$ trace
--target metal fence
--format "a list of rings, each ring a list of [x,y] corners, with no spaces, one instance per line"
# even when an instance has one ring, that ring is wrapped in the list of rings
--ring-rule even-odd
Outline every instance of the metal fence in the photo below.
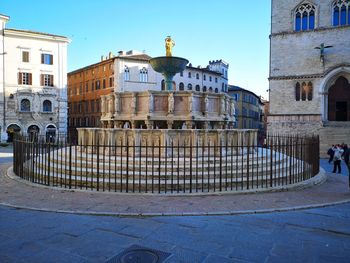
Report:
[[[134,146],[132,142],[128,142],[124,145],[81,145],[70,143],[65,139],[52,142],[48,141],[44,138],[38,138],[32,141],[25,137],[17,137],[14,141],[14,160],[13,167],[15,174],[24,179],[34,183],[64,188],[133,193],[188,193],[207,192],[240,191],[250,189],[271,188],[300,182],[315,176],[319,171],[319,136],[302,137],[298,136],[275,136],[266,137],[264,145],[201,145],[197,144],[185,146],[176,145],[172,143],[165,145],[142,145]]]

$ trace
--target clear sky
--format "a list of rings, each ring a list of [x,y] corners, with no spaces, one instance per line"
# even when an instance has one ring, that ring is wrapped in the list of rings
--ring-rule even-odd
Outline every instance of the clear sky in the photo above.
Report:
[[[175,0],[171,1],[159,0],[101,0],[97,1],[85,0],[59,0],[55,1],[39,0],[1,0],[0,13],[11,17],[7,28],[25,29],[67,36],[72,41],[68,49],[68,72],[98,62],[102,54],[106,56],[110,50],[115,54],[121,50],[135,50],[144,51],[152,57],[165,55],[164,40],[167,35],[171,35],[176,44],[172,53],[176,56],[185,57],[195,66],[206,66],[210,60],[222,59],[229,63],[229,84],[241,86],[267,98],[269,59],[270,7],[270,0]]]

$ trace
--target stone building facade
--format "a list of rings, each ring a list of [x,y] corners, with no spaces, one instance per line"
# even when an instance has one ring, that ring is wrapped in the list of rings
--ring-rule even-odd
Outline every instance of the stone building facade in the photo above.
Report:
[[[12,29],[6,28],[6,24],[9,20],[8,16],[0,15],[0,30],[1,34],[0,53],[0,82],[1,94],[0,99],[1,137],[1,141],[12,140],[15,132],[20,132],[25,135],[44,135],[54,137],[59,133],[64,135],[67,131],[67,46],[69,42],[68,38],[61,36],[24,30]]]
[[[346,0],[311,0],[307,1],[293,0],[272,0],[272,20],[270,40],[270,72],[269,81],[270,111],[268,119],[268,131],[274,133],[294,133],[309,134],[313,133],[321,135],[321,153],[331,144],[344,142],[350,144],[350,25],[350,2]]]

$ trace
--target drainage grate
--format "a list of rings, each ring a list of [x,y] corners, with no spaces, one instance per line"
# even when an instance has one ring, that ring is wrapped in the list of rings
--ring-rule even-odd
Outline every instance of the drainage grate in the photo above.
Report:
[[[132,245],[132,246],[115,256],[114,256],[106,261],[106,263],[161,263],[172,254],[165,252],[135,245]]]

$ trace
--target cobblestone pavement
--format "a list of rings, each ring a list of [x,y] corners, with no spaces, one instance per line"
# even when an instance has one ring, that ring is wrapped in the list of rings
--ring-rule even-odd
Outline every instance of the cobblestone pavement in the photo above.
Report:
[[[21,209],[0,205],[0,262],[104,262],[134,244],[171,253],[165,262],[331,262],[349,262],[350,254],[350,203],[294,211],[233,215],[128,217],[83,215],[64,213],[46,212]],[[18,206],[30,206],[37,209],[66,210],[72,212],[79,210],[86,212],[111,211],[143,211],[158,212],[168,207],[166,211],[187,212],[195,212],[212,211],[216,212],[261,211],[277,210],[295,207],[321,205],[327,203],[349,200],[349,190],[346,176],[329,174],[327,183],[302,190],[263,194],[184,197],[148,196],[144,197],[94,193],[68,192],[30,186],[12,180],[4,176],[4,168],[9,166],[10,156],[6,156],[1,149],[0,160],[2,173],[0,179],[0,202],[4,204],[11,202]]]
[[[329,207],[296,211],[259,214],[215,216],[204,216],[134,217],[130,218],[81,215],[33,211],[0,206],[0,262],[103,262],[134,244],[167,252],[171,254],[165,262],[221,262],[318,262],[349,262],[350,254],[350,204],[343,204]]]

